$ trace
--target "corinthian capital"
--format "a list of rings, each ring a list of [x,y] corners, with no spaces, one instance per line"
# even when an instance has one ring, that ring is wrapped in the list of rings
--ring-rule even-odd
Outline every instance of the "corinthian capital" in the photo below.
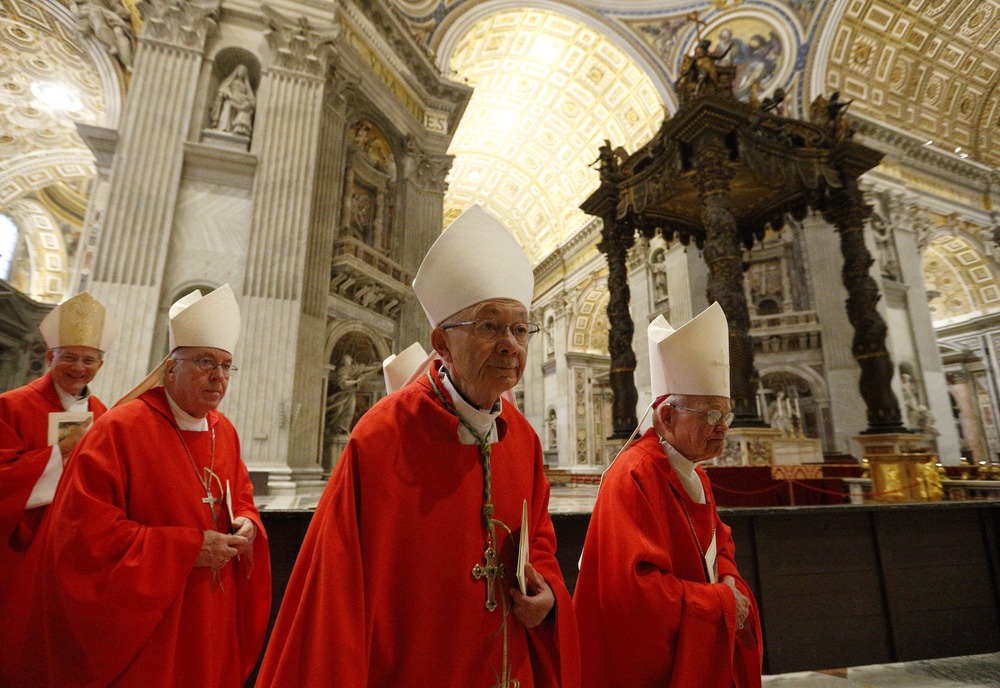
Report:
[[[319,27],[313,26],[307,17],[301,16],[296,19],[285,15],[266,5],[261,6],[268,28],[264,33],[269,45],[275,54],[275,63],[278,67],[322,78],[333,51],[332,46],[340,32],[339,26]]]
[[[209,33],[216,28],[220,5],[220,0],[147,0],[136,4],[143,18],[143,37],[187,48],[201,50]]]

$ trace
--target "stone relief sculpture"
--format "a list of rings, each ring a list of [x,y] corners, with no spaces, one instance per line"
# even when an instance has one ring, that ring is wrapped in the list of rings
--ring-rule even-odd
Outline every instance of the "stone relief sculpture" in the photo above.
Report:
[[[367,365],[354,362],[353,357],[349,354],[344,354],[336,370],[336,387],[327,399],[326,426],[328,434],[346,434],[350,432],[357,406],[357,397],[360,386],[376,371],[381,367],[378,363]]]
[[[93,34],[98,41],[102,43],[110,54],[117,58],[126,70],[131,71],[133,67],[135,36],[131,23],[131,13],[125,6],[112,0],[71,0],[70,8],[77,19],[77,30],[83,35]]]
[[[214,129],[230,133],[250,137],[252,130],[256,101],[247,67],[241,64],[235,67],[228,77],[222,81],[217,92],[210,119],[210,126]]]

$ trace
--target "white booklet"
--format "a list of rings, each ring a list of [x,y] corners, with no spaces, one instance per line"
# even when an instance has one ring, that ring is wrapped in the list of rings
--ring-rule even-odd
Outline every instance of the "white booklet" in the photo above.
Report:
[[[522,506],[522,517],[519,541],[519,551],[518,555],[516,576],[521,593],[527,595],[527,588],[525,574],[525,566],[528,562],[529,556],[529,538],[527,501],[524,500]]]
[[[53,446],[62,440],[67,434],[80,425],[88,429],[93,420],[93,413],[89,411],[75,412],[67,412],[52,412],[48,414],[48,445]]]

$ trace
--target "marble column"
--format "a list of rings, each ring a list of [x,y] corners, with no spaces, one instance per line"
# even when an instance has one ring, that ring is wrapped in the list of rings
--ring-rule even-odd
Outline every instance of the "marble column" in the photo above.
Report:
[[[332,166],[320,157],[327,69],[336,30],[316,28],[305,22],[290,25],[272,18],[265,35],[275,60],[262,76],[252,148],[259,160],[253,188],[251,229],[241,300],[243,330],[236,358],[247,373],[234,380],[231,412],[243,441],[245,459],[249,467],[269,470],[269,489],[275,493],[321,488],[319,418],[323,405],[325,320],[332,238],[313,222],[317,206],[335,204],[315,198],[322,193],[315,186],[320,168]]]
[[[89,219],[100,228],[101,242],[89,288],[121,326],[121,334],[102,371],[101,387],[111,391],[110,401],[139,382],[164,352],[153,351],[152,340],[161,295],[162,279],[175,210],[183,160],[183,144],[188,136],[207,36],[214,27],[218,4],[196,6],[183,0],[151,0],[141,5],[144,23],[125,106],[118,131],[119,141],[107,183],[107,205],[103,224],[92,214]]]
[[[405,176],[403,197],[406,204],[406,211],[401,219],[400,234],[403,243],[398,261],[411,275],[415,275],[419,266],[430,247],[443,230],[443,214],[445,179],[454,158],[441,152],[435,152],[431,142],[425,142],[419,147],[413,142],[404,161]],[[420,343],[430,353],[430,324],[414,294],[402,304],[399,315],[397,347],[400,351],[416,341]]]

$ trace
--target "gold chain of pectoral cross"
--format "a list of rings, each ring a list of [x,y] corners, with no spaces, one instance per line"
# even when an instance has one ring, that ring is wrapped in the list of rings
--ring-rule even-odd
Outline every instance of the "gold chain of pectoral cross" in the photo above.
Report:
[[[202,475],[199,474],[198,467],[178,425],[173,426],[195,472],[196,477],[207,495],[200,500],[208,506],[214,522],[217,523],[219,515],[216,511],[216,504],[220,503],[220,498],[216,498],[212,490],[212,483],[213,479],[219,486],[221,496],[225,497],[220,478],[214,472],[214,464],[216,443],[215,428],[211,428],[211,452],[210,465],[202,468]],[[221,580],[220,570],[212,570],[212,576],[213,584],[217,584],[220,590],[224,591]],[[221,512],[221,505],[218,510]]]
[[[500,525],[510,536],[510,529],[501,521],[492,518],[494,511],[491,490],[491,473],[489,432],[482,436],[463,418],[459,415],[456,408],[441,391],[428,370],[427,376],[434,391],[447,410],[457,417],[459,421],[472,435],[477,441],[483,468],[483,498],[482,513],[486,535],[486,543],[483,564],[477,563],[472,567],[472,577],[477,580],[486,579],[486,609],[490,612],[496,611],[497,581],[505,575],[504,565],[497,563],[496,526]],[[520,684],[518,680],[511,677],[511,671],[509,655],[509,636],[508,619],[510,611],[506,595],[499,591],[502,609],[500,629],[496,632],[502,636],[502,651],[501,670],[500,675],[491,667],[497,682],[491,688],[519,688]]]

